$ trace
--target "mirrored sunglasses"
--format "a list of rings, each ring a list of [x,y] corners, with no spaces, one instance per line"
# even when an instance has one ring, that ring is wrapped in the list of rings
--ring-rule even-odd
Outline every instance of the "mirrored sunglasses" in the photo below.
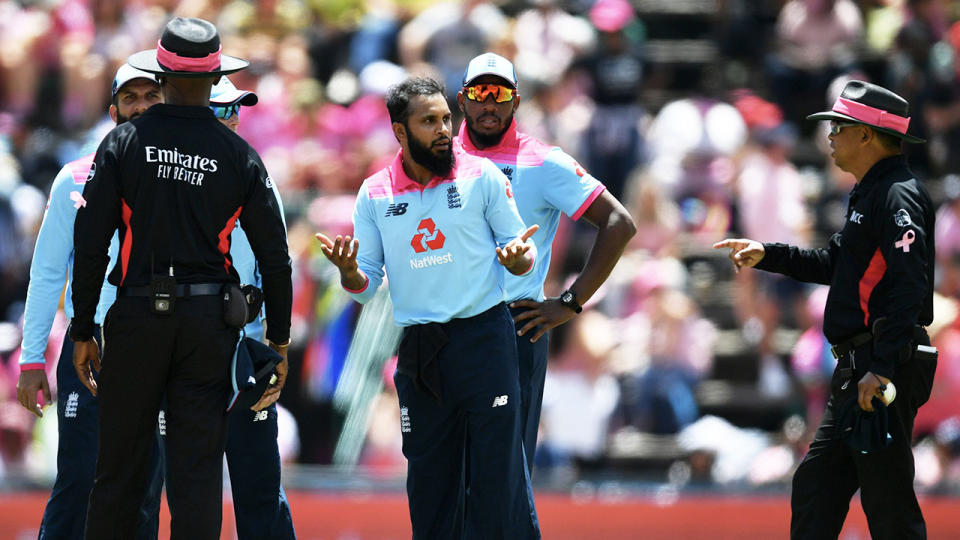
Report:
[[[830,135],[835,136],[839,135],[842,129],[846,127],[858,125],[857,123],[851,122],[831,122],[829,131]]]
[[[472,101],[484,102],[489,95],[493,96],[496,103],[504,103],[512,100],[515,94],[515,90],[511,87],[495,84],[477,84],[465,88],[465,96]]]
[[[210,108],[213,112],[217,118],[224,119],[231,119],[235,114],[238,118],[241,106],[237,104],[227,106],[217,106],[211,105]]]

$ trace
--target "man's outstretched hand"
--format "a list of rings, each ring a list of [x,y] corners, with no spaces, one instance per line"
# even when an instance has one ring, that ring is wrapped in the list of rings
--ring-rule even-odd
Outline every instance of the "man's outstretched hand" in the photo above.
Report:
[[[499,263],[505,267],[509,272],[515,275],[521,275],[528,271],[534,262],[531,254],[528,254],[531,248],[527,241],[538,230],[539,226],[535,224],[529,227],[522,235],[512,240],[502,248],[498,246],[496,250]]]
[[[729,256],[734,265],[737,272],[743,267],[752,267],[759,263],[765,255],[765,251],[762,243],[753,240],[740,238],[742,239],[728,239],[718,242],[712,246],[716,249],[728,248],[731,250]]]

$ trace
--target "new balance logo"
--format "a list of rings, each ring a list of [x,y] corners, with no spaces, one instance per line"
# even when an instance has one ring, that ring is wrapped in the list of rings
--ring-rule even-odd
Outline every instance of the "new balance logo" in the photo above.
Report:
[[[166,428],[165,411],[160,409],[158,417],[158,429],[161,436],[166,436]]]
[[[505,406],[508,402],[508,395],[503,395],[501,396],[495,397],[493,401],[492,407]]]
[[[390,204],[386,210],[385,217],[396,216],[404,215],[406,211],[409,203],[398,203]]]
[[[65,408],[64,416],[68,418],[75,418],[77,415],[78,402],[79,398],[79,393],[75,392],[71,392],[68,396],[67,402]]]
[[[411,421],[410,422],[409,412],[407,407],[401,407],[400,411],[401,415],[401,433],[408,433],[412,432]]]
[[[268,411],[266,410],[261,410],[256,413],[253,419],[254,422],[264,421],[268,419]]]
[[[514,171],[515,170],[510,167],[503,167],[501,170],[505,176],[507,176],[508,179],[512,181],[513,180],[512,176]]]

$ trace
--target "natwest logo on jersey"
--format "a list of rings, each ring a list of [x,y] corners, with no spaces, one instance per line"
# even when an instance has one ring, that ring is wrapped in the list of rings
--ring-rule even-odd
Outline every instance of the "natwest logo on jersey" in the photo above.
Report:
[[[432,218],[425,218],[418,224],[418,233],[412,238],[411,245],[416,253],[422,253],[431,250],[437,250],[442,248],[445,242],[445,237],[441,231],[437,228]]]

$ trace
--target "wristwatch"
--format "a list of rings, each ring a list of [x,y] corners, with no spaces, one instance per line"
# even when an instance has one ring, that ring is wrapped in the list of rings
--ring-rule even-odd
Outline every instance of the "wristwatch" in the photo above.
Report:
[[[558,299],[560,304],[565,306],[569,308],[578,314],[582,312],[582,307],[578,302],[575,294],[572,290],[568,289],[561,293]]]

